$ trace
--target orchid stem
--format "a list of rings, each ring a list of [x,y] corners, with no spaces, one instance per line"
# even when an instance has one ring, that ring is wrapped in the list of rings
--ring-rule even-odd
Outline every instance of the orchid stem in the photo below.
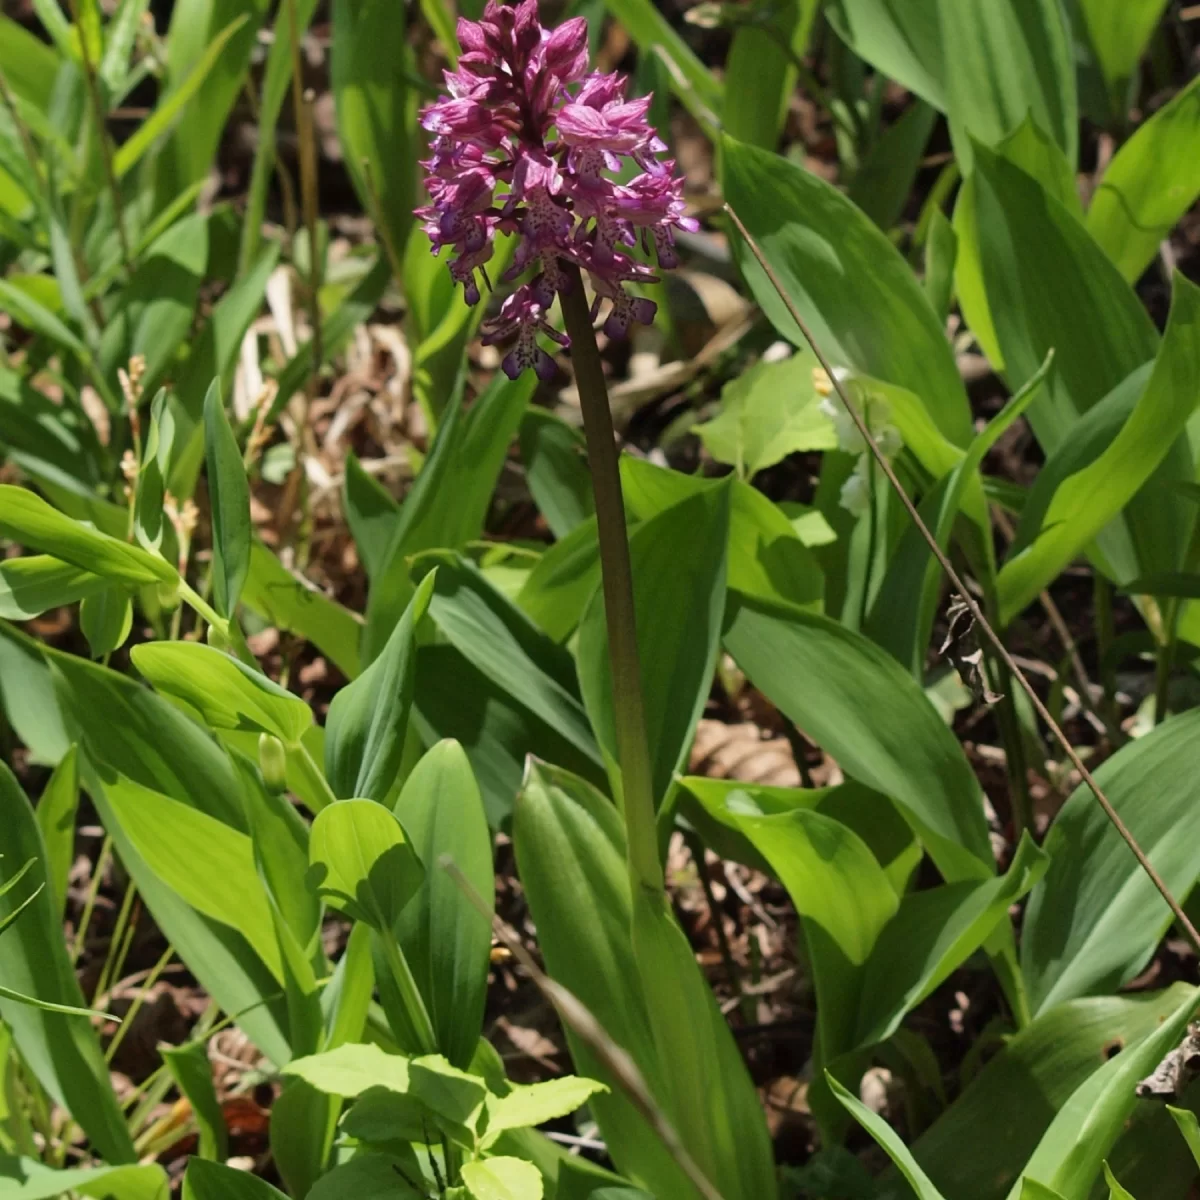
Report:
[[[632,571],[620,477],[618,453],[605,379],[580,272],[573,264],[567,270],[570,282],[560,299],[569,338],[583,417],[589,467],[595,502],[611,672],[614,721],[621,780],[619,800],[625,819],[631,885],[660,895],[664,889],[664,875],[658,851],[652,769],[647,739],[638,647]]]

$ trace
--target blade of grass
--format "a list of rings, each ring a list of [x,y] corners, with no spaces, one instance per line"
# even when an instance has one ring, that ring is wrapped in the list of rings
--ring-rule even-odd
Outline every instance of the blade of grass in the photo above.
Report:
[[[727,203],[724,207],[793,319],[831,379],[834,388],[875,460],[930,547],[931,551],[976,623],[1020,687],[1027,695],[1033,707],[1137,860],[1166,902],[1194,948],[1200,953],[1200,933],[1144,852],[993,627],[917,510],[848,394],[797,308],[785,291],[773,269],[735,211]]]

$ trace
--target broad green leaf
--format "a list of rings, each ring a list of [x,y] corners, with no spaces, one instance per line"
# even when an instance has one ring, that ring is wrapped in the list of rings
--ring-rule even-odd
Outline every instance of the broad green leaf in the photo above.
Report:
[[[797,78],[796,61],[804,56],[818,7],[817,0],[790,0],[766,11],[770,16],[761,28],[753,20],[736,29],[725,64],[725,100],[722,114],[724,129],[737,140],[772,150],[776,148]]]
[[[124,778],[105,783],[105,792],[111,808],[127,838],[156,876],[195,910],[240,932],[274,976],[282,981],[283,969],[270,910],[255,864],[251,839],[245,834],[184,803]]]
[[[36,617],[51,609],[74,603],[107,588],[109,584],[103,577],[48,555],[32,555],[0,560],[0,617],[21,621]]]
[[[517,604],[555,642],[566,642],[575,629],[584,610],[600,583],[600,568],[596,520],[590,515],[543,553],[526,579],[516,598]]]
[[[1200,368],[1200,289],[1177,274],[1171,315],[1151,377],[1119,434],[1097,459],[1059,485],[1042,521],[1042,529],[1036,540],[1006,563],[999,576],[998,585],[1002,622],[1006,623],[1022,609],[1120,512],[1149,478],[1182,432],[1199,399],[1193,383]]]
[[[365,212],[382,224],[393,255],[403,254],[417,196],[415,175],[416,145],[415,114],[407,78],[415,72],[404,13],[386,0],[335,0],[331,7],[332,36],[331,79],[338,133],[347,166]]]
[[[442,1055],[427,1055],[412,1059],[410,1066],[410,1094],[436,1116],[456,1128],[465,1127],[471,1130],[477,1121],[488,1092],[479,1076],[454,1068]]]
[[[1007,919],[1010,908],[1042,878],[1050,860],[1028,837],[1023,838],[1007,874],[979,883],[956,883],[904,895],[896,914],[877,941],[861,977],[856,1046],[870,1046],[892,1035],[902,1018],[986,942],[993,931]]]
[[[1186,437],[1181,436],[1119,517],[1109,522],[1098,534],[1087,552],[1100,572],[1125,585],[1140,577],[1152,577],[1177,571],[1194,521],[1194,508],[1177,492],[1180,484],[1190,478],[1193,470]],[[1147,388],[1155,364],[1151,361],[1135,372],[1076,422],[1071,437],[1049,456],[1025,496],[1016,535],[1008,552],[1013,559],[1037,539],[1056,494],[1063,483],[1091,467],[1115,442]]]
[[[1136,282],[1158,252],[1161,243],[1200,193],[1200,80],[1193,80],[1122,145],[1105,171],[1087,212],[1087,229],[1130,283]],[[1130,0],[1127,6],[1112,6],[1113,11],[1136,9],[1145,0]]]
[[[905,388],[920,396],[938,429],[955,444],[965,445],[971,434],[969,407],[951,348],[909,265],[871,220],[829,184],[779,156],[724,138],[722,142],[726,198],[755,240],[827,356],[836,364]],[[806,342],[750,250],[737,238],[734,253],[754,295],[777,329],[797,346]]]
[[[1136,1102],[1136,1084],[1156,1067],[1165,1055],[1179,1043],[1199,1000],[1196,989],[1189,989],[1182,1002],[1156,1029],[1137,1044],[1128,1047],[1102,1065],[1073,1094],[1057,1114],[1028,1162],[1025,1174],[1059,1191],[1066,1200],[1086,1200],[1101,1169],[1101,1164],[1117,1140]]]
[[[270,1138],[272,1157],[291,1196],[315,1196],[315,1189],[333,1161],[333,1146],[342,1104],[340,1097],[326,1095],[303,1080],[295,1077],[287,1083],[272,1107]]]
[[[989,0],[939,0],[948,112],[957,157],[969,170],[972,138],[990,146],[1015,130],[1027,117],[1054,139],[1072,165],[1077,158],[1078,120],[1073,47],[1060,0],[1021,0],[997,5]]]
[[[908,524],[898,542],[873,606],[867,628],[872,637],[912,670],[915,678],[921,681],[941,591],[942,569],[915,523]],[[1037,397],[1053,363],[1050,354],[1038,372],[972,440],[962,460],[945,479],[921,500],[921,516],[943,550],[947,549],[960,511],[966,510],[975,518],[983,538],[990,539],[990,523],[977,474],[987,453]]]
[[[206,732],[179,711],[176,706],[129,677],[44,646],[42,652],[57,678],[58,693],[65,723],[93,765],[107,767],[135,782],[184,802],[237,829],[247,827],[235,775],[227,759]]]
[[[1123,103],[1122,89],[1136,69],[1162,16],[1168,0],[1125,0],[1115,4],[1107,0],[1077,0],[1091,46],[1110,90]]]
[[[935,314],[944,324],[949,315],[954,293],[954,278],[958,254],[958,236],[952,224],[939,208],[934,210],[927,237],[924,264],[925,269],[924,284],[926,296]]]
[[[607,1033],[632,1056],[697,1162],[729,1199],[774,1194],[773,1168],[760,1108],[737,1047],[672,913],[653,904],[631,911],[619,819],[610,803],[572,777],[533,765],[516,809],[514,828],[519,864],[547,961],[557,980],[585,1001]],[[635,1181],[661,1194],[692,1198],[694,1191],[627,1101],[616,1093],[593,1097],[593,1108],[611,1146],[620,1146],[619,1165]],[[568,1033],[579,1072],[609,1083],[607,1071]]]
[[[394,929],[430,1015],[440,1051],[457,1067],[469,1067],[479,1040],[487,994],[491,927],[438,862],[446,854],[490,906],[495,884],[490,833],[480,791],[461,745],[445,740],[426,752],[405,783],[393,809],[408,835],[415,854],[427,867],[419,892],[401,913]]]
[[[938,0],[842,0],[827,0],[827,15],[839,35],[856,54],[942,111],[947,107],[944,80],[944,59]]]
[[[837,1099],[851,1116],[866,1130],[880,1147],[884,1150],[908,1183],[918,1200],[943,1200],[943,1196],[921,1168],[901,1139],[882,1117],[866,1106],[831,1075],[826,1071],[826,1081]]]
[[[994,870],[978,785],[958,743],[911,675],[881,648],[826,618],[796,608],[735,594],[731,596],[724,637],[725,646],[749,679],[808,735],[837,759],[847,774],[895,800],[948,881],[984,878]]]
[[[722,389],[722,408],[716,417],[693,428],[715,460],[735,467],[740,478],[750,478],[763,469],[775,465],[793,452],[835,449],[838,442],[832,421],[819,408],[820,397],[813,388],[812,372],[817,360],[811,351],[801,351],[780,362],[760,362]]]
[[[898,898],[888,878],[866,844],[855,832],[835,819],[810,809],[798,808],[787,814],[756,815],[751,805],[740,802],[736,794],[725,804],[728,817],[768,862],[785,887],[800,917],[812,964],[819,1016],[818,1035],[824,1062],[853,1048],[863,969],[881,934],[897,911]]]
[[[755,848],[753,841],[741,831],[743,818],[789,816],[798,809],[810,809],[849,828],[865,843],[898,897],[905,895],[912,872],[923,855],[911,829],[888,798],[853,781],[836,787],[812,789],[775,787],[699,777],[680,778],[680,789],[675,794],[681,812],[701,833],[706,844],[721,856],[743,863],[767,874],[774,872],[768,859]],[[670,814],[665,809],[660,814],[660,822]]]
[[[357,1097],[373,1088],[384,1088],[391,1092],[407,1095],[410,1087],[409,1057],[387,1053],[374,1043],[347,1044],[317,1055],[293,1060],[285,1069],[285,1074],[303,1079],[311,1086],[326,1094],[349,1098]]]
[[[99,1200],[168,1200],[170,1191],[168,1178],[164,1170],[156,1164],[141,1166],[109,1166],[56,1170],[30,1158],[18,1158],[2,1155],[0,1159],[0,1200],[53,1200],[66,1194],[95,1197]]]
[[[1046,843],[1053,860],[1044,880],[1034,891],[1026,913],[1022,941],[1022,966],[1033,1011],[1046,1012],[1065,999],[1117,988],[1141,970],[1171,920],[1169,909],[1085,786],[1079,787],[1060,811]],[[1174,717],[1125,747],[1097,769],[1096,779],[1173,893],[1187,895],[1200,872],[1188,848],[1200,834],[1200,819],[1193,797],[1200,712],[1192,711]]]
[[[283,1200],[284,1194],[250,1172],[193,1157],[189,1161],[183,1184],[183,1200]]]
[[[267,732],[290,744],[298,743],[312,724],[312,712],[306,702],[263,675],[228,655],[203,644],[183,642],[155,642],[135,646],[131,653],[134,666],[159,691],[190,706],[213,728]]]
[[[0,311],[8,313],[12,319],[32,332],[49,340],[60,348],[73,354],[84,364],[91,363],[91,356],[86,346],[53,311],[10,279],[0,279]]]
[[[41,40],[11,17],[0,15],[0,67],[4,72],[14,95],[44,111],[51,105],[54,82],[60,60],[53,48]]]
[[[1200,1165],[1200,1124],[1195,1113],[1190,1110],[1167,1105],[1167,1111],[1176,1124],[1198,1165]]]
[[[529,755],[557,763],[599,786],[606,786],[606,776],[593,740],[586,750],[576,747],[562,730],[539,717],[503,684],[497,682],[472,662],[468,653],[446,643],[421,647],[417,659],[417,679],[413,720],[423,742],[428,745],[442,738],[453,738],[463,745],[479,785],[490,825],[497,830],[507,826]],[[541,676],[541,668],[530,665],[534,680],[540,688],[550,686]],[[571,705],[566,711],[571,718],[581,707],[569,690]],[[512,673],[517,679],[527,676],[524,664]]]
[[[53,766],[68,752],[71,744],[58,705],[52,673],[40,651],[40,644],[5,622],[0,620],[0,706],[11,728],[27,749],[31,763]]]
[[[296,633],[312,643],[348,678],[354,679],[360,672],[359,644],[362,633],[362,623],[358,616],[328,597],[297,573],[288,570],[273,552],[256,540],[251,543],[249,569],[241,597],[243,605],[283,631]]]
[[[60,914],[65,911],[70,868],[74,860],[75,820],[79,797],[78,747],[73,744],[56,767],[38,802],[35,813],[45,852],[44,870]]]
[[[422,551],[434,549],[456,550],[479,537],[510,443],[533,392],[534,376],[527,372],[515,383],[500,376],[467,411],[462,410],[461,395],[444,412],[430,453],[404,503],[368,598],[365,656],[368,662],[378,654],[413,591],[410,560]],[[445,503],[447,494],[456,497],[453,504]]]
[[[212,1067],[205,1042],[192,1042],[179,1046],[160,1046],[160,1052],[167,1069],[181,1093],[189,1103],[199,1131],[199,1156],[204,1159],[224,1161],[228,1150],[228,1133],[222,1107],[214,1086]]]
[[[250,53],[264,8],[257,0],[253,4],[186,5],[173,11],[167,46],[167,86],[152,114],[114,155],[114,169],[119,179],[129,171],[164,134],[169,136],[157,163],[159,209],[212,166],[212,157]]]
[[[1119,1183],[1113,1174],[1106,1160],[1103,1164],[1104,1179],[1109,1189],[1109,1200],[1135,1200],[1131,1193]],[[1051,1195],[1059,1196],[1058,1192]]]
[[[0,764],[0,822],[5,830],[4,853],[0,868],[6,876],[34,859],[21,887],[5,890],[0,884],[0,925],[34,892],[38,892],[16,921],[0,935],[0,977],[8,989],[50,1004],[81,1010],[86,1005],[63,939],[59,905],[45,870],[46,853],[31,806],[7,766]],[[88,1017],[48,1011],[0,995],[0,1016],[13,1034],[14,1045],[38,1082],[80,1125],[94,1146],[113,1164],[134,1162],[135,1153],[96,1034]]]
[[[425,1200],[422,1196],[406,1185],[397,1167],[404,1167],[410,1174],[412,1164],[403,1162],[393,1155],[381,1153],[367,1153],[358,1155],[323,1176],[307,1195],[306,1200],[341,1200],[348,1195],[360,1200]],[[450,1189],[445,1195],[448,1200],[454,1189]]]
[[[313,823],[310,841],[310,886],[342,911],[378,930],[392,928],[406,904],[420,888],[424,869],[397,818],[381,804],[368,799],[352,799],[331,805],[320,812]]]
[[[608,1089],[597,1081],[571,1076],[527,1086],[515,1085],[508,1094],[490,1105],[487,1130],[489,1144],[504,1130],[536,1126],[570,1115],[589,1101],[592,1096]]]
[[[80,627],[88,643],[93,658],[104,658],[125,643],[132,628],[132,599],[128,589],[118,584],[110,585],[84,598],[80,606]]]
[[[436,581],[429,603],[430,617],[445,640],[457,649],[470,664],[539,720],[558,732],[580,755],[598,763],[601,759],[584,709],[578,698],[574,663],[568,653],[545,636],[463,556],[448,554],[428,554],[417,560],[414,573],[436,569]]]
[[[729,534],[730,492],[728,483],[716,483],[641,524],[630,539],[637,633],[642,667],[641,679],[652,768],[652,787],[656,803],[664,799],[674,774],[686,762],[697,721],[707,700],[717,656],[726,587],[726,550]],[[581,618],[578,654],[580,678],[586,706],[607,761],[614,788],[620,787],[614,705],[624,701],[613,695],[603,592],[598,590]]]
[[[351,451],[345,458],[343,501],[346,520],[354,540],[356,550],[370,579],[380,570],[401,506],[378,481],[364,470],[357,457]]]
[[[552,977],[585,1002],[609,1037],[633,1058],[660,1104],[666,1095],[662,1072],[672,1067],[659,1064],[630,940],[631,908],[622,824],[613,803],[579,779],[535,761],[531,764],[513,814],[513,836],[520,875],[538,931],[540,947]],[[695,1200],[694,1190],[644,1119],[591,1051],[569,1029],[566,1034],[577,1073],[607,1083],[612,1091],[592,1097],[592,1108],[619,1171],[656,1195]]]
[[[252,534],[250,519],[249,486],[241,453],[224,407],[219,381],[214,381],[207,394],[204,405],[205,445],[213,540],[212,576],[215,607],[223,617],[233,616],[249,569]]]
[[[159,926],[202,985],[227,1013],[240,1014],[238,1024],[273,1062],[282,1063],[290,1056],[279,1022],[278,984],[244,939],[227,926],[200,914],[160,880],[131,843],[108,800],[107,784],[121,774],[142,785],[186,803],[236,829],[247,827],[238,777],[214,739],[168,701],[132,679],[73,656],[42,647],[56,678],[63,723],[84,752],[81,762],[83,781],[122,860]],[[0,646],[12,644],[11,632]]]
[[[727,550],[727,584],[730,589],[774,599],[783,599],[804,607],[821,608],[825,579],[815,556],[809,552],[781,508],[750,484],[736,479],[730,481],[730,508]],[[643,523],[684,501],[703,494],[712,483],[626,455],[621,460],[622,486],[629,515]]]
[[[211,223],[208,214],[194,213],[173,224],[148,247],[140,259],[126,287],[121,290],[118,303],[102,338],[100,364],[105,373],[113,373],[134,355],[142,355],[147,362],[142,384],[152,396],[186,343],[192,327],[209,256]]]
[[[1158,352],[1158,338],[1143,305],[1073,214],[1019,166],[977,145],[973,178],[974,228],[970,237],[960,225],[960,297],[973,330],[975,317],[962,286],[962,267],[970,258],[965,252],[977,236],[982,277],[1007,380],[1015,386],[1034,376],[1050,349],[1055,350],[1055,370],[1047,391],[1029,410],[1029,419],[1047,455],[1072,436],[1076,420]]]
[[[1035,1180],[1025,1178],[1021,1183],[1020,1200],[1064,1200],[1061,1193]]]
[[[913,1144],[913,1154],[946,1196],[968,1196],[975,1200],[1003,1200],[1058,1110],[1114,1050],[1136,1043],[1156,1029],[1189,991],[1182,983],[1167,991],[1066,1001],[1044,1012],[1023,1030],[1011,1037],[966,1086],[959,1097]]]
[[[340,1122],[341,1133],[366,1143],[393,1144],[398,1140],[420,1143],[430,1134],[429,1115],[407,1090],[395,1090],[385,1085],[375,1085],[360,1093]]]
[[[1200,599],[1200,574],[1191,574],[1177,572],[1150,575],[1137,578],[1123,585],[1121,591],[1133,595],[1149,595],[1157,597],[1177,597],[1191,599]]]
[[[582,432],[546,410],[530,406],[522,417],[519,433],[521,457],[525,468],[526,482],[539,510],[557,539],[564,539],[595,512]]]
[[[164,560],[140,548],[87,527],[61,514],[28,489],[11,485],[0,485],[0,535],[32,549],[41,550],[77,567],[109,580],[135,584],[175,584],[178,579],[175,569]]]
[[[895,123],[886,127],[877,137],[854,174],[848,194],[851,200],[885,233],[891,230],[899,221],[908,202],[938,114],[930,105],[918,99]]]
[[[326,726],[325,757],[326,776],[336,797],[365,797],[382,803],[393,787],[403,758],[409,711],[413,696],[417,630],[427,611],[437,576],[432,574],[423,581],[394,628],[383,652],[357,679],[338,692],[330,706]]]
[[[502,1156],[464,1163],[461,1172],[463,1183],[474,1200],[540,1200],[543,1195],[543,1184],[541,1175],[533,1165],[520,1159]]]

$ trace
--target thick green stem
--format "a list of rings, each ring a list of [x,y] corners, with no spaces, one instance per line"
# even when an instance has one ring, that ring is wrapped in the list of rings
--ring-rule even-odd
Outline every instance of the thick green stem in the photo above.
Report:
[[[380,933],[380,942],[408,1018],[422,1054],[431,1054],[437,1051],[436,1035],[415,979],[395,936],[390,929],[382,929]]]
[[[336,802],[337,798],[333,792],[321,768],[302,741],[286,745],[285,751],[289,759],[299,770],[308,785],[308,791],[303,798],[313,807],[314,813]]]
[[[625,819],[631,884],[660,894],[664,888],[664,876],[658,852],[651,763],[647,738],[636,627],[633,581],[616,442],[605,379],[579,270],[571,266],[571,290],[560,298],[566,327],[571,340],[572,357],[583,416],[589,466],[595,502],[612,681],[612,697],[618,758],[621,774],[620,800]]]

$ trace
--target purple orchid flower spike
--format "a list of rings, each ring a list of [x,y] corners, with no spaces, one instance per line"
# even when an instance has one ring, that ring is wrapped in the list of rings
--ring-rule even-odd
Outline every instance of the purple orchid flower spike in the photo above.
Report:
[[[650,97],[627,100],[623,76],[588,71],[587,24],[583,18],[570,19],[551,31],[540,26],[536,0],[511,5],[489,0],[479,22],[459,20],[457,33],[463,49],[457,71],[444,73],[448,96],[422,110],[422,124],[434,137],[425,170],[430,204],[416,210],[437,255],[447,245],[454,251],[449,270],[471,305],[480,300],[477,272],[490,287],[486,271],[497,230],[520,236],[513,262],[502,278],[510,282],[532,268],[535,276],[506,299],[499,315],[485,326],[485,343],[517,338],[502,367],[512,379],[531,366],[544,379],[554,375],[554,360],[536,341],[540,333],[565,346],[570,342],[545,319],[555,295],[571,285],[570,263],[588,272],[596,298],[594,317],[604,299],[611,304],[604,328],[610,337],[626,336],[633,322],[651,323],[656,304],[629,292],[624,285],[658,282],[652,267],[625,252],[639,243],[664,268],[675,267],[674,229],[697,230],[698,223],[687,215],[674,163],[657,158],[666,148],[646,119]],[[640,172],[623,185],[610,178],[631,161]]]

